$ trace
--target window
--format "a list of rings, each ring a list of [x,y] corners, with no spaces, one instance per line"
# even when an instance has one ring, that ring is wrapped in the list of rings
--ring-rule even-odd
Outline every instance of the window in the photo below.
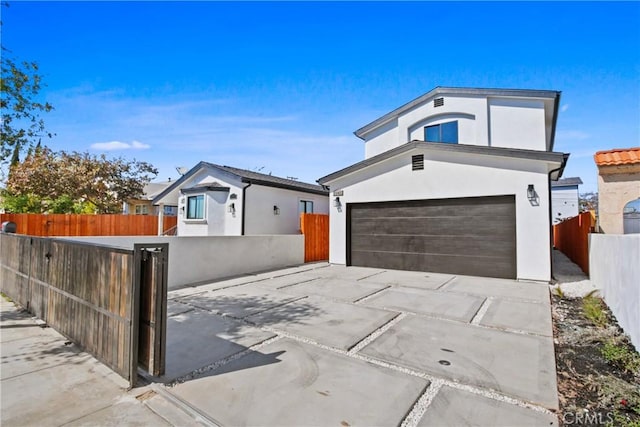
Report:
[[[434,142],[451,143],[458,144],[458,121],[453,121],[425,127],[425,141],[430,142]]]
[[[299,213],[313,213],[313,201],[308,201],[300,200],[299,205]]]
[[[169,216],[175,216],[177,215],[178,207],[176,206],[164,206],[164,215]]]
[[[187,219],[204,219],[204,195],[199,195],[195,196],[191,196],[187,198]]]
[[[138,215],[147,215],[148,213],[148,205],[135,205],[135,214]]]

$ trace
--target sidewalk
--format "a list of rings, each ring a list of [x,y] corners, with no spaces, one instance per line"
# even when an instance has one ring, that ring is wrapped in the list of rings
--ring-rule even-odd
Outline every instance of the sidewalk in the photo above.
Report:
[[[127,391],[128,383],[90,355],[80,350],[51,328],[45,327],[5,298],[0,296],[0,423],[3,427],[18,426],[123,426],[197,425],[193,418],[188,417],[148,386]]]

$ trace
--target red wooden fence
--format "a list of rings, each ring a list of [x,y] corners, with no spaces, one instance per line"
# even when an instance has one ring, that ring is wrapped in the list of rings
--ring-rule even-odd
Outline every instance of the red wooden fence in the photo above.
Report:
[[[158,228],[157,224],[158,216],[144,215],[91,215],[69,214],[0,214],[0,222],[11,221],[17,224],[17,233],[35,236],[119,236],[144,235],[157,235]],[[164,216],[164,232],[177,224],[177,216]]]
[[[594,232],[595,218],[593,212],[584,212],[575,217],[571,218],[553,226],[554,246],[566,255],[575,263],[587,274],[589,274],[588,234]]]
[[[301,214],[300,219],[301,230],[305,237],[305,262],[321,261],[329,259],[329,215],[317,214]]]

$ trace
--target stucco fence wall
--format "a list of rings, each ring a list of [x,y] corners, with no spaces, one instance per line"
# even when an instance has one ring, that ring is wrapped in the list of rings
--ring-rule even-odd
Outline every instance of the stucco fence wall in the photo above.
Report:
[[[630,337],[635,347],[640,350],[640,235],[618,235],[590,234],[589,250],[590,256],[590,274],[591,280],[602,292],[602,296],[617,319],[619,324]]]
[[[133,248],[134,243],[169,243],[169,257],[168,284],[169,290],[200,282],[253,273],[304,264],[304,235],[266,235],[264,236],[220,236],[198,237],[173,236],[69,237],[70,240],[76,240],[129,249]]]

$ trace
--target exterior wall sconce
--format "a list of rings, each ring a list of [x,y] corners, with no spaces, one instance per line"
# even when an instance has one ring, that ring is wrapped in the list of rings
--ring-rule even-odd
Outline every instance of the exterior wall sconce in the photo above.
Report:
[[[275,215],[279,215],[280,213],[280,208],[276,205],[274,205],[273,208],[273,214]]]
[[[235,214],[236,210],[235,208],[235,204],[233,203],[232,202],[229,206],[228,210],[231,214]]]
[[[341,202],[339,197],[336,197],[334,200],[333,205],[334,207],[339,208],[341,207]]]
[[[229,198],[232,200],[233,200],[237,199],[237,195],[236,193],[232,193]]]
[[[528,187],[527,192],[527,196],[529,201],[534,201],[536,198],[536,194],[535,189],[533,184],[529,184]]]

